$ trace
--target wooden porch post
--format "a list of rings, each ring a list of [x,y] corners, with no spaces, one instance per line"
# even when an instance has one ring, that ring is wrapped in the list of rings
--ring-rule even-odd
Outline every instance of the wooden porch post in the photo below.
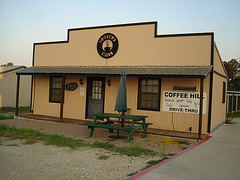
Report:
[[[198,139],[201,140],[202,126],[202,119],[203,105],[203,80],[205,79],[201,78],[200,81],[200,99],[199,114],[199,122],[198,135]]]
[[[20,75],[17,75],[17,86],[16,99],[16,108],[15,115],[18,116],[19,102],[19,96],[20,82]]]
[[[63,109],[64,97],[65,91],[64,93],[65,89],[65,76],[62,76],[62,81],[61,92],[61,96],[60,111],[60,121],[63,122]]]

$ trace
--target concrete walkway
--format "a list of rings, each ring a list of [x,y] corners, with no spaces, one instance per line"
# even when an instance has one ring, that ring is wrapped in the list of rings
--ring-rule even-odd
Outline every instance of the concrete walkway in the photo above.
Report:
[[[224,124],[211,135],[212,137],[189,151],[187,151],[180,156],[171,159],[171,160],[161,164],[157,165],[151,169],[146,170],[128,179],[149,180],[159,180],[163,179],[168,180],[204,180],[209,180],[207,179],[216,180],[231,180],[229,179],[240,180],[240,119],[235,119],[233,120],[239,124]]]

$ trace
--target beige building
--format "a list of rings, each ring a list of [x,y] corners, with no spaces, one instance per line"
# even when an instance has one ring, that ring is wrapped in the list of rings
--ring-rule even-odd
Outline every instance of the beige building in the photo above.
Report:
[[[225,121],[226,115],[226,73],[216,46],[213,33],[204,33],[157,35],[157,22],[140,23],[73,29],[69,29],[67,41],[39,43],[34,43],[33,66],[17,72],[17,75],[32,75],[33,79],[32,88],[31,110],[34,115],[41,115],[55,117],[83,120],[91,119],[94,113],[114,113],[115,104],[121,71],[125,68],[127,75],[127,82],[128,114],[148,116],[147,121],[154,124],[149,128],[163,129],[186,132],[190,130],[194,132],[199,132],[199,124],[201,128],[201,132],[205,134],[209,133],[217,126]]]
[[[22,69],[24,69],[27,67],[23,66],[0,66],[0,108],[5,107],[15,107],[16,105],[16,92],[17,88],[16,84],[17,80],[16,72]],[[19,105],[20,106],[30,106],[31,85],[31,76],[24,76],[23,78],[22,76],[21,83],[22,85],[20,90]]]

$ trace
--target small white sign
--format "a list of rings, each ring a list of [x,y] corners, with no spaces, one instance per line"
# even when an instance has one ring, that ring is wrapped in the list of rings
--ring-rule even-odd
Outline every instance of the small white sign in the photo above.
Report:
[[[85,87],[80,87],[80,96],[85,96]]]
[[[200,95],[200,93],[198,92],[187,92],[169,91],[163,91],[162,102],[162,111],[171,112],[188,113],[199,114]],[[203,114],[206,114],[206,109],[207,93],[205,92],[203,92]]]

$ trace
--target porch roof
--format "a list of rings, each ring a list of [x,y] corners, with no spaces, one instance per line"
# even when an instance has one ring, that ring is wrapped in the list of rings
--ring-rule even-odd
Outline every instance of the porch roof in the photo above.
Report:
[[[212,66],[33,66],[16,72],[17,75],[85,75],[89,76],[93,75],[102,76],[120,76],[123,69],[125,70],[128,76],[150,76],[173,77],[177,77],[181,76],[181,77],[204,78],[212,71]]]

